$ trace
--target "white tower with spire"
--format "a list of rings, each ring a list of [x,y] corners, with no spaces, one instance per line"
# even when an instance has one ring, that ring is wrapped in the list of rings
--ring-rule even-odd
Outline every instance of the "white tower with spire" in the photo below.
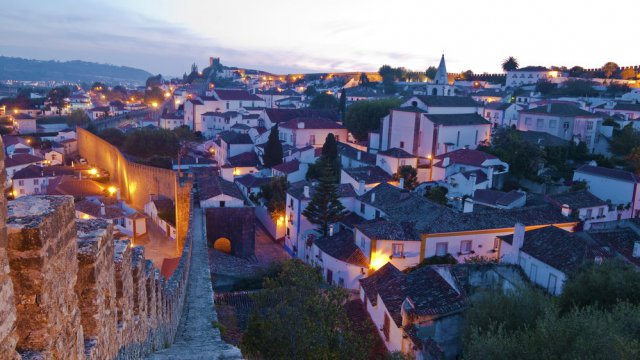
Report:
[[[442,96],[451,96],[455,95],[453,86],[449,84],[448,76],[445,61],[444,55],[443,53],[435,76],[432,80],[427,86],[427,95]]]

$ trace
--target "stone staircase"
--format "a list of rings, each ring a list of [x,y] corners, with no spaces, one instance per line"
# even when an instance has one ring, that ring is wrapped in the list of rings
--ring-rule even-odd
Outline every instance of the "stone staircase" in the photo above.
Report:
[[[193,229],[193,249],[187,291],[184,307],[174,344],[170,347],[152,354],[147,358],[153,360],[178,359],[182,360],[197,359],[242,359],[242,355],[238,348],[226,343],[221,339],[219,330],[212,325],[218,320],[213,303],[213,293],[210,274],[202,209],[197,206],[194,210]]]

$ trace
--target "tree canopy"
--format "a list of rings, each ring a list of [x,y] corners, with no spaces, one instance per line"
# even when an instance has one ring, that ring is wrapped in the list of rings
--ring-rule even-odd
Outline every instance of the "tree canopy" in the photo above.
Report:
[[[395,181],[400,181],[402,178],[404,182],[404,189],[412,190],[418,185],[417,170],[410,165],[403,165],[398,168],[398,172],[392,175],[392,179]]]
[[[390,109],[397,107],[401,104],[401,100],[397,99],[380,99],[382,100],[363,101],[359,101],[349,106],[345,118],[344,124],[357,140],[367,140],[369,132],[379,130],[380,126],[380,119],[389,114]]]
[[[285,177],[275,177],[270,180],[270,182],[261,186],[261,195],[266,202],[267,209],[271,215],[272,219],[276,220],[285,215],[286,195],[288,184]]]
[[[264,289],[254,294],[255,310],[249,321],[246,333],[243,336],[240,347],[244,355],[253,359],[272,359],[277,360],[300,359],[322,360],[329,359],[343,359],[364,360],[370,358],[372,338],[360,335],[355,325],[349,321],[344,305],[347,300],[347,294],[342,288],[334,287],[324,288],[322,275],[312,267],[299,260],[289,260],[283,264],[281,271],[275,276],[264,279]]]
[[[317,225],[323,236],[328,236],[329,229],[329,225],[338,221],[346,214],[346,210],[338,198],[337,187],[335,180],[334,169],[329,161],[325,161],[324,164],[323,174],[319,181],[311,200],[303,212],[303,214],[311,224]]]
[[[618,65],[614,62],[607,62],[602,66],[602,70],[604,74],[607,78],[611,78],[614,73],[618,70]]]
[[[437,72],[437,68],[434,66],[430,66],[426,69],[425,73],[426,77],[432,80],[434,79]]]
[[[149,157],[154,155],[175,157],[180,149],[180,145],[177,136],[171,131],[163,129],[148,129],[144,128],[132,132],[127,135],[123,144],[124,150],[126,153],[131,155],[144,158]]]
[[[510,56],[504,60],[501,65],[504,72],[505,71],[506,72],[515,70],[519,68],[519,64],[516,58],[512,56]]]
[[[283,148],[281,143],[279,139],[279,131],[277,124],[271,128],[270,132],[265,148],[264,158],[263,159],[265,167],[271,168],[272,167],[281,164],[283,160]]]
[[[338,102],[335,97],[329,94],[325,93],[321,93],[314,97],[310,104],[310,108],[315,109],[337,109],[339,106]]]
[[[610,150],[614,155],[621,156],[625,156],[631,153],[632,149],[640,146],[640,131],[635,130],[631,124],[630,124],[619,130],[614,130],[612,138],[609,144]]]

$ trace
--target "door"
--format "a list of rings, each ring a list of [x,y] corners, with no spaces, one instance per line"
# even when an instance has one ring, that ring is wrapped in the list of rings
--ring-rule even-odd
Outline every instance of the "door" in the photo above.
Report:
[[[547,289],[550,294],[555,295],[557,282],[557,278],[555,275],[551,274],[550,273],[549,277]]]
[[[536,282],[537,274],[537,267],[535,264],[531,264],[530,267],[530,271],[529,276],[531,281]]]
[[[389,341],[390,325],[390,319],[387,313],[385,311],[384,316],[383,332],[385,337],[386,342],[387,341]]]
[[[327,277],[326,275],[327,283],[330,285],[332,285],[332,279],[333,275],[331,270],[327,269]]]

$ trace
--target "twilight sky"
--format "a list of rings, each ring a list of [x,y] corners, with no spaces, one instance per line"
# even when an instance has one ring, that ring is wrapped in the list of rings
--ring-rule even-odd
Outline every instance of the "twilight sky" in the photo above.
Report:
[[[581,1],[535,0],[327,0],[142,0],[0,0],[0,55],[40,59],[72,60],[76,59],[138,67],[154,73],[181,75],[194,61],[202,68],[211,56],[220,56],[223,64],[260,69],[278,73],[322,71],[376,71],[383,63],[422,71],[431,65],[436,65],[443,50],[449,71],[499,72],[501,60],[512,54],[522,65],[556,65],[598,67],[610,60],[622,65],[640,64],[640,47],[636,44],[640,29],[633,19],[638,0]]]

